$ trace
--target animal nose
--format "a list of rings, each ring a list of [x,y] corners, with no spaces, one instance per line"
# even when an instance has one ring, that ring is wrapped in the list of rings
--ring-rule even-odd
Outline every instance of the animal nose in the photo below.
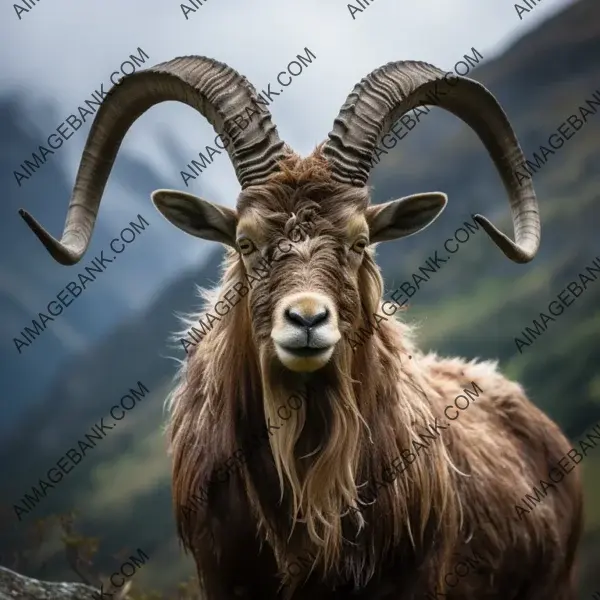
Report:
[[[308,328],[316,326],[327,321],[329,314],[328,309],[324,306],[312,307],[292,306],[285,310],[285,316],[288,321],[293,324]]]

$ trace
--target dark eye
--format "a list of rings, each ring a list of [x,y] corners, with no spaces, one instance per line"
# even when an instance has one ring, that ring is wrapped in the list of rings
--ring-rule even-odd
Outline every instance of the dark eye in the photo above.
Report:
[[[357,253],[363,253],[366,248],[368,244],[368,241],[364,238],[360,238],[352,245],[351,250]]]
[[[242,255],[249,255],[257,249],[253,243],[249,238],[245,237],[246,238],[241,238],[237,240],[238,246]]]

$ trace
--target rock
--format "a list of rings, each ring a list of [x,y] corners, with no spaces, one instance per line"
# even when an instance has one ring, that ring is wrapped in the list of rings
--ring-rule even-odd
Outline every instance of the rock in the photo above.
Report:
[[[98,590],[81,583],[48,582],[38,580],[21,575],[4,567],[0,566],[0,600],[100,600],[100,594]]]

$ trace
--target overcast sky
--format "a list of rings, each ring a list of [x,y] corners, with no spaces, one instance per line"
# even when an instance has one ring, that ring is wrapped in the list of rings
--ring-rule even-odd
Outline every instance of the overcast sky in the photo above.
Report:
[[[281,137],[304,155],[326,138],[340,107],[355,84],[372,70],[388,62],[402,59],[425,60],[447,71],[474,46],[487,61],[565,4],[565,0],[545,0],[520,19],[514,4],[501,0],[422,0],[412,3],[389,0],[371,0],[371,5],[351,16],[347,3],[340,0],[202,0],[203,5],[184,16],[180,3],[173,0],[43,0],[34,5],[18,17],[12,2],[3,3],[0,9],[0,88],[4,94],[18,87],[27,91],[29,114],[36,121],[36,102],[53,98],[59,108],[56,127],[103,84],[108,91],[110,74],[141,47],[149,56],[148,66],[182,55],[201,54],[223,61],[242,73],[260,90],[267,87],[295,56],[308,48],[316,57],[270,107]],[[190,107],[172,102],[154,107],[134,124],[126,136],[120,152],[147,159],[160,175],[162,187],[183,189],[219,203],[232,205],[240,189],[225,152],[209,168],[186,188],[179,171],[216,137],[210,125]],[[98,218],[111,231],[118,231],[139,211],[153,220],[154,251],[166,246],[169,252],[146,259],[156,261],[155,281],[146,277],[135,295],[123,289],[127,302],[136,302],[158,288],[167,273],[174,273],[179,266],[194,264],[207,252],[203,242],[181,233],[156,213],[146,191],[137,198],[121,190],[113,179],[107,187]],[[74,181],[82,150],[92,118],[49,160],[61,160]],[[13,210],[4,221],[23,228],[23,235],[31,235]],[[40,144],[52,133],[45,124]],[[28,205],[25,181],[23,207]],[[172,138],[173,144],[165,147],[164,139]]]

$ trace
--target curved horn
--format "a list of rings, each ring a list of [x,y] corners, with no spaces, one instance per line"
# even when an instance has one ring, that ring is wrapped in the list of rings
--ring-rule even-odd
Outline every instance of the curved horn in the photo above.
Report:
[[[64,265],[73,265],[81,259],[89,244],[103,192],[121,143],[130,126],[147,110],[160,102],[175,100],[185,103],[199,111],[213,126],[219,135],[226,133],[230,142],[226,147],[242,188],[265,182],[287,152],[268,111],[259,109],[255,89],[246,78],[225,64],[201,56],[185,56],[169,61],[124,77],[121,82],[110,90],[95,117],[84,148],[68,210],[61,241],[55,240],[26,210],[20,209],[20,214],[56,261]],[[239,116],[250,122],[243,131],[235,123],[234,118]],[[249,117],[246,108],[259,115]]]
[[[538,250],[541,231],[536,196],[530,179],[520,185],[515,173],[525,158],[507,117],[495,98],[483,85],[466,77],[454,76],[451,81],[447,79],[444,72],[427,63],[414,61],[398,61],[376,69],[355,86],[342,107],[322,151],[331,165],[333,179],[337,181],[358,186],[365,186],[371,167],[371,158],[382,137],[394,122],[408,111],[419,106],[434,105],[446,109],[464,121],[476,132],[490,154],[508,193],[515,234],[515,242],[501,232],[487,219],[480,214],[474,217],[507,257],[516,262],[523,263],[532,260]],[[438,94],[438,83],[442,88]]]

